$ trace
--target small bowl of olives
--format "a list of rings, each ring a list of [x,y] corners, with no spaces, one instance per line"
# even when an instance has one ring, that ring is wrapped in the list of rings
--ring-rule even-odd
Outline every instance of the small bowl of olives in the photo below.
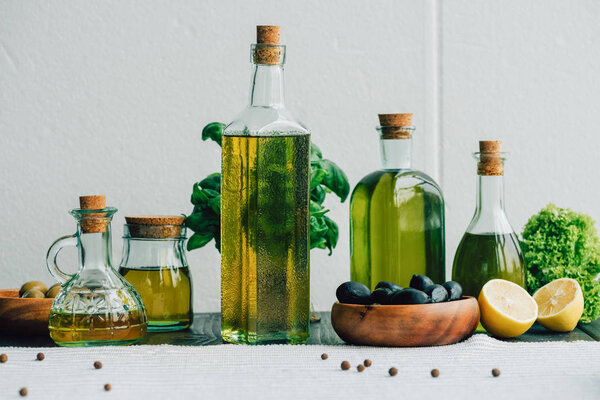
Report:
[[[48,335],[48,322],[50,311],[54,298],[60,290],[60,285],[58,284],[48,287],[44,283],[37,281],[31,281],[26,283],[19,289],[8,289],[0,290],[0,333],[8,334],[29,335]]]
[[[452,344],[464,340],[473,334],[479,322],[479,307],[476,299],[472,297],[462,296],[462,288],[459,283],[451,281],[436,285],[428,276],[414,274],[407,289],[391,282],[380,281],[371,292],[367,286],[357,282],[345,282],[338,287],[336,294],[338,301],[332,307],[331,318],[334,329],[340,338],[348,343],[359,345],[388,346],[428,346]]]

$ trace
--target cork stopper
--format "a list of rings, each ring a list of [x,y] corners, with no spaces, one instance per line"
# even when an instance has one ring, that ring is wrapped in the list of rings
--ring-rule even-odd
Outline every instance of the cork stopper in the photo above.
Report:
[[[108,223],[105,218],[106,214],[104,213],[91,213],[84,216],[81,221],[82,233],[101,233],[106,231]],[[106,208],[106,201],[104,195],[88,195],[79,197],[80,209],[83,210],[98,210]]]
[[[276,65],[282,63],[282,48],[280,45],[280,26],[260,25],[257,28],[257,38],[254,55],[254,63],[259,64]]]
[[[399,113],[395,114],[378,114],[381,127],[382,139],[410,139],[412,135],[412,113]]]
[[[502,141],[480,141],[479,144],[480,153],[478,165],[478,174],[484,176],[500,176],[504,175],[504,165],[502,157]]]
[[[130,236],[136,238],[160,239],[167,238],[179,238],[185,218],[184,216],[126,216],[125,218],[128,225]]]

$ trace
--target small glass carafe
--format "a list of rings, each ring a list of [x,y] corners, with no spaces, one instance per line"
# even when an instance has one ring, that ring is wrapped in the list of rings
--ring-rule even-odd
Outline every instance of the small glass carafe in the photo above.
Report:
[[[146,311],[139,295],[132,286],[115,271],[111,262],[112,247],[110,222],[117,208],[105,207],[104,196],[82,196],[80,200],[81,208],[70,211],[79,224],[75,234],[62,237],[52,244],[48,251],[46,263],[49,271],[62,285],[61,290],[54,300],[50,313],[49,322],[50,337],[60,346],[74,346],[123,345],[135,343],[144,337],[147,327]],[[69,246],[77,247],[79,256],[79,269],[76,274],[70,275],[63,272],[56,263],[57,257],[61,249]]]
[[[174,331],[184,329],[190,326],[193,317],[192,304],[192,283],[184,248],[186,237],[186,230],[183,224],[184,216],[131,216],[126,218],[127,223],[124,227],[124,238],[123,254],[119,272],[136,290],[141,296],[147,311],[149,331]]]
[[[501,152],[501,141],[480,141],[480,152],[474,154],[478,164],[477,197],[475,213],[458,247],[454,258],[452,279],[462,284],[464,295],[477,297],[485,283],[491,279],[503,279],[511,281],[525,288],[525,275],[524,260],[517,236],[509,223],[504,206],[504,162],[506,158],[506,153]]]

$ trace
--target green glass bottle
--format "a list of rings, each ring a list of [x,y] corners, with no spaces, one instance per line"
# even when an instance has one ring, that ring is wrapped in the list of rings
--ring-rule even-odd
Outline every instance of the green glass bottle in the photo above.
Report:
[[[412,168],[412,114],[381,114],[379,127],[383,168],[364,177],[357,185],[352,194],[350,206],[351,279],[366,285],[372,290],[379,281],[390,281],[403,286],[408,286],[413,273],[427,275],[437,283],[442,283],[445,279],[444,204],[443,196],[439,187],[431,177]]]
[[[504,190],[503,181],[505,154],[501,152],[501,141],[480,141],[480,152],[473,154],[478,162],[477,201],[475,213],[459,245],[454,260],[452,278],[463,286],[463,294],[477,297],[483,286],[490,279],[503,279],[511,281],[525,288],[525,274],[524,261],[518,239],[507,218],[504,207]]]

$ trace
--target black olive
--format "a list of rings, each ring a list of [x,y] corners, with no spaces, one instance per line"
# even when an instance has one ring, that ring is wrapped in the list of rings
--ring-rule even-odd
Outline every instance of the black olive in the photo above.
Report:
[[[422,275],[414,274],[410,282],[410,287],[418,290],[423,291],[428,287],[434,284],[434,282],[428,277],[424,275]]]
[[[448,299],[449,301],[456,300],[460,299],[462,297],[462,293],[463,291],[461,286],[458,282],[452,281],[447,281],[449,282],[445,282],[442,286],[447,290],[448,295]]]
[[[339,302],[343,303],[354,304],[361,304],[366,305],[371,303],[371,294],[369,289],[363,284],[358,282],[354,282],[350,281],[342,284],[337,288],[336,292],[336,296]]]
[[[394,283],[385,281],[380,281],[375,287],[375,289],[384,288],[389,289],[394,292],[397,292],[403,289],[402,287]]]
[[[396,305],[401,304],[424,304],[429,302],[430,300],[428,295],[422,291],[412,288],[406,288],[394,294],[392,298],[391,303]]]
[[[431,298],[431,302],[434,303],[438,303],[447,301],[449,296],[447,291],[446,288],[441,285],[437,284],[435,284],[426,288],[425,293]]]
[[[391,299],[396,292],[393,291],[387,288],[379,288],[374,290],[371,294],[371,303],[375,303],[384,305],[389,304],[390,304]]]

